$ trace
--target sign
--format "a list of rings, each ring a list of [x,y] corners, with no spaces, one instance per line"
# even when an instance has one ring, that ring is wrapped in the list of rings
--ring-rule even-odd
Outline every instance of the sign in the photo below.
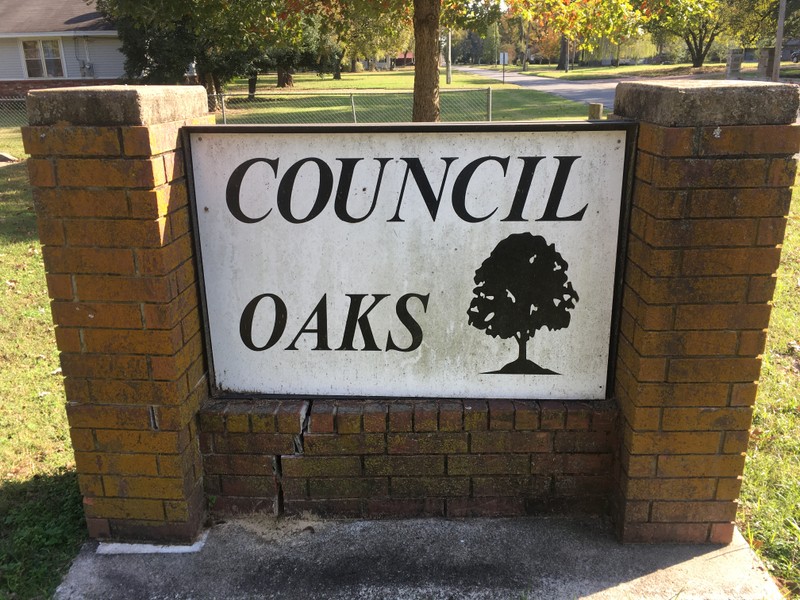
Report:
[[[192,192],[212,386],[216,393],[476,398],[480,397],[584,399],[602,398],[606,395],[623,192],[632,125],[604,123],[542,126],[520,124],[284,127],[238,129],[224,126],[187,128]]]
[[[502,65],[508,65],[508,52],[500,52],[499,55],[499,63]]]

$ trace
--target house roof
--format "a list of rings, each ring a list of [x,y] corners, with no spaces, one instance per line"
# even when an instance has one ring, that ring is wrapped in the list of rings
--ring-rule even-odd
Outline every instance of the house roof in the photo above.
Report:
[[[14,34],[52,33],[67,32],[90,32],[113,31],[114,27],[95,10],[93,2],[90,6],[85,0],[0,0],[0,36],[7,37]]]

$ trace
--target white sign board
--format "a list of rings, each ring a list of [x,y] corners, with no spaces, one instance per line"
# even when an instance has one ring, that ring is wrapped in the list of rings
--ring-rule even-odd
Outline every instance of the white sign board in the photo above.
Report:
[[[506,52],[500,52],[499,57],[499,64],[504,65],[508,65],[508,53]]]
[[[188,128],[196,234],[201,262],[206,329],[214,391],[225,393],[419,397],[592,399],[605,398],[626,158],[627,125],[603,124],[583,126],[482,125],[283,128]]]

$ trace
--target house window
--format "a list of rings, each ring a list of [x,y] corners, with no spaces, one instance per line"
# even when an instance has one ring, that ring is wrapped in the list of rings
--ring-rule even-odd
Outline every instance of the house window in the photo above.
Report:
[[[57,40],[33,40],[23,41],[22,45],[27,74],[28,78],[60,77],[64,77],[64,69],[61,56],[61,50],[59,41]]]

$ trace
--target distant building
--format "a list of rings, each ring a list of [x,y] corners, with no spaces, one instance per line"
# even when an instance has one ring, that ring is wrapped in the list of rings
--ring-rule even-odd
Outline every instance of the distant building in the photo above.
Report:
[[[124,75],[124,57],[121,52],[121,43],[112,25],[83,0],[0,0],[0,97],[23,96],[29,89],[115,83]]]

